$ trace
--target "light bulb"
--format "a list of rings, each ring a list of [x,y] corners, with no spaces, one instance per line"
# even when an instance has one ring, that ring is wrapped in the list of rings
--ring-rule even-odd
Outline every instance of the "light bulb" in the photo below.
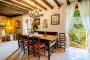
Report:
[[[9,30],[11,30],[11,26],[9,26]]]

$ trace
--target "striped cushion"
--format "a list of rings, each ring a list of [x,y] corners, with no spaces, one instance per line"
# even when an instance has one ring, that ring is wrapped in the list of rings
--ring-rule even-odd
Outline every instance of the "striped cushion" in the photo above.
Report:
[[[21,40],[19,40],[19,42],[24,42]]]
[[[40,46],[38,46],[38,43],[36,43],[32,46],[35,48],[39,50],[41,50],[39,49],[45,46],[45,44],[44,43],[40,43]]]
[[[61,39],[57,41],[60,42],[65,43],[67,41],[63,39],[64,40]]]
[[[24,42],[24,45],[27,46],[31,45],[33,43],[31,42],[27,43],[29,42]]]

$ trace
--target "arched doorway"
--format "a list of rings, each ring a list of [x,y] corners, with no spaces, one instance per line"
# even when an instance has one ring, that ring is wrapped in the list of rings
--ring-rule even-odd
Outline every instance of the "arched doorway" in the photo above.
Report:
[[[86,44],[87,38],[86,40],[87,36],[86,37],[87,33],[83,25],[81,18],[80,13],[78,9],[79,8],[76,8],[74,14],[73,19],[74,19],[71,26],[69,33],[69,46],[78,47],[78,48],[82,48],[86,49],[87,45],[86,46],[87,42]]]

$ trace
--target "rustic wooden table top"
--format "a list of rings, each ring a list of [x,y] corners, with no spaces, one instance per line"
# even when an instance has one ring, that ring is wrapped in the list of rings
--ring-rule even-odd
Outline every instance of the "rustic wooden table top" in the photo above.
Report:
[[[28,36],[31,37],[36,36],[40,38],[40,39],[51,40],[52,41],[56,39],[57,38],[59,37],[55,35],[48,35],[44,36],[43,34],[35,34],[37,35],[32,34],[30,35]]]

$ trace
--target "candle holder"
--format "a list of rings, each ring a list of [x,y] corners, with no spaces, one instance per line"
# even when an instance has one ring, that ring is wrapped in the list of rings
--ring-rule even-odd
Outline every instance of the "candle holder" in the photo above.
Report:
[[[47,34],[46,33],[45,31],[44,34],[45,38]]]

